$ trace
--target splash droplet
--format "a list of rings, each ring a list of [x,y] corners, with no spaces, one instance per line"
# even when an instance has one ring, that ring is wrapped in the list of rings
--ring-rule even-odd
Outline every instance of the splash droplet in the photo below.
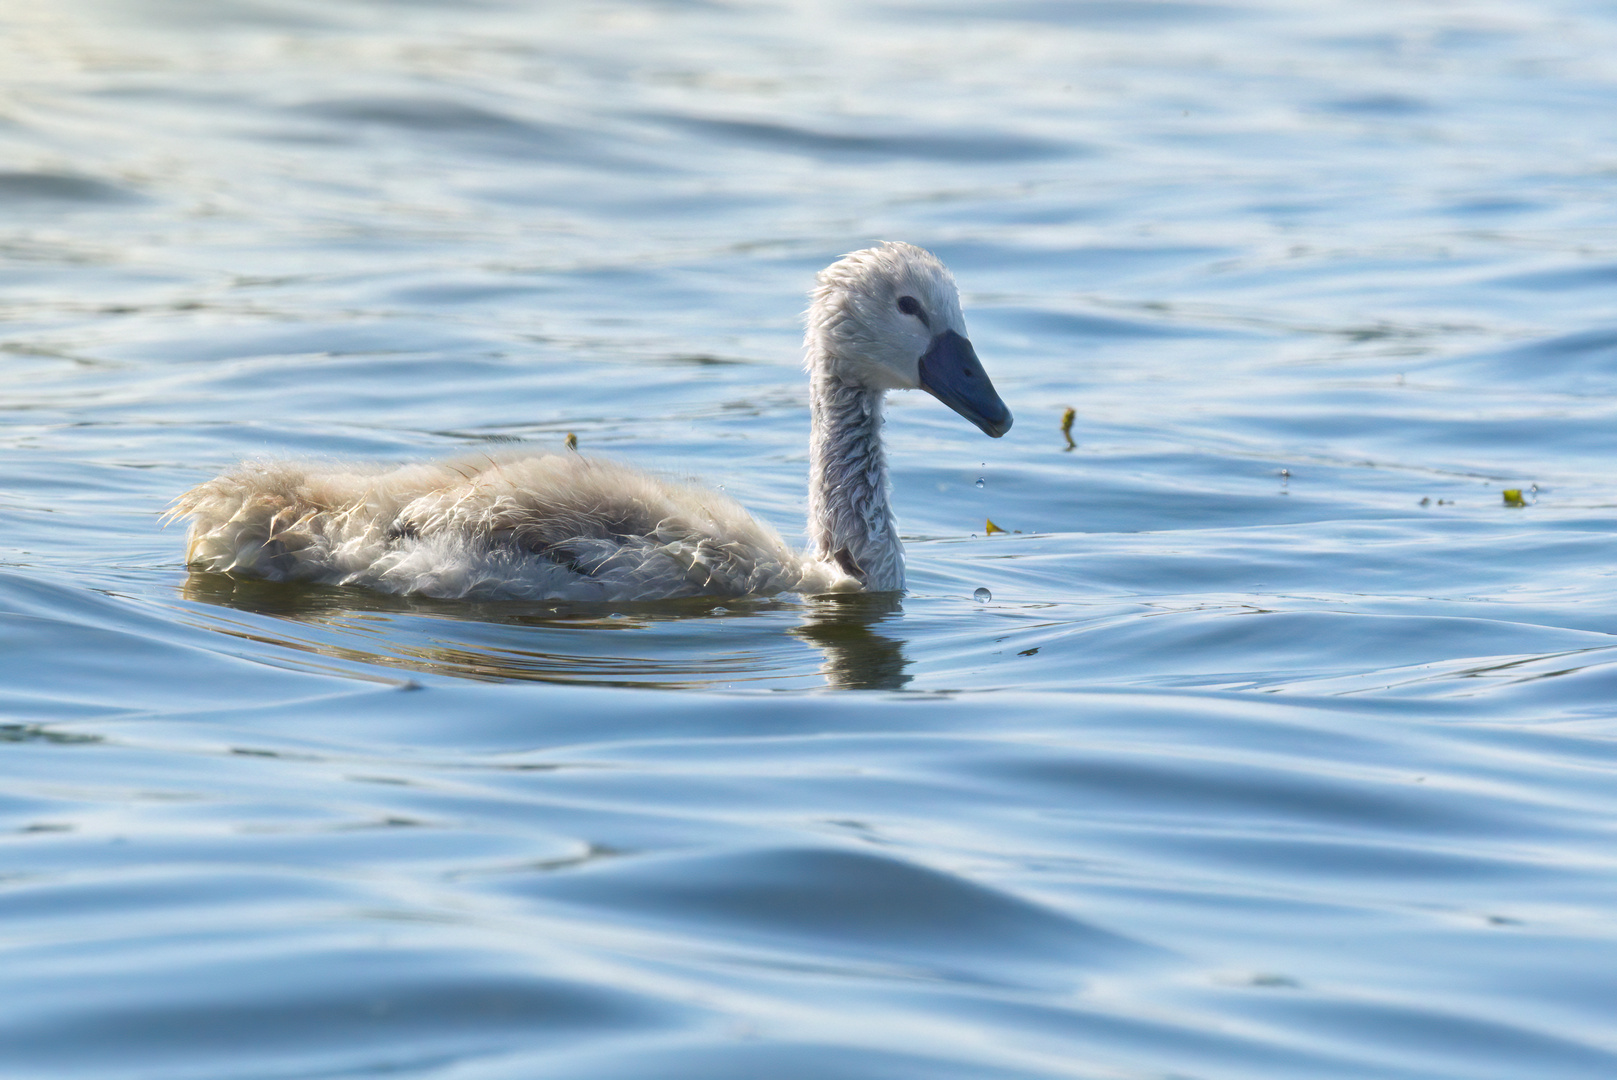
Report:
[[[980,587],[973,592],[973,597],[977,602],[988,603],[992,598],[990,590],[986,588]]]
[[[975,486],[979,489],[983,489],[985,486],[985,480],[983,477],[979,477],[975,482]]]

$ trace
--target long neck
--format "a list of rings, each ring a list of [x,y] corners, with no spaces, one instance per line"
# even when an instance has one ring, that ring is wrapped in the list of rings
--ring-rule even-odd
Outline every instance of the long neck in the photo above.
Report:
[[[815,556],[835,562],[863,581],[868,592],[902,590],[904,583],[903,549],[890,508],[887,471],[881,438],[885,392],[843,383],[816,366],[811,379],[811,424],[808,530]]]

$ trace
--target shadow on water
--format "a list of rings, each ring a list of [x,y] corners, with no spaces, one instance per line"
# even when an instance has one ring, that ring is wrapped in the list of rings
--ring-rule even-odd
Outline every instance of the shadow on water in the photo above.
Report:
[[[354,589],[245,580],[214,573],[191,573],[179,589],[182,600],[257,617],[245,621],[208,614],[204,625],[212,631],[275,648],[366,666],[488,681],[536,681],[669,689],[760,688],[902,689],[910,680],[902,641],[874,629],[903,615],[897,594],[715,601],[709,598],[629,604],[458,601],[384,594]]]

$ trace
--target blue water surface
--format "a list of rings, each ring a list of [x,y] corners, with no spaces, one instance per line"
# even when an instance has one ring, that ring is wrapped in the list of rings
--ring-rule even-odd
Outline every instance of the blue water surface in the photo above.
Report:
[[[1617,1077],[1617,139],[1617,9],[1598,3],[1113,0],[625,0],[544,4],[505,0],[65,0],[0,8],[0,950],[0,1075],[19,1080],[300,1080],[381,1075],[438,1080],[909,1080],[1078,1078],[1550,1080]],[[801,532],[808,423],[798,319],[817,268],[886,237],[931,247],[956,271],[976,347],[1018,422],[994,442],[924,395],[896,395],[886,425],[911,586],[907,596],[603,607],[434,601],[186,573],[183,528],[159,521],[174,496],[245,457],[407,460],[561,443],[722,487],[790,536]]]

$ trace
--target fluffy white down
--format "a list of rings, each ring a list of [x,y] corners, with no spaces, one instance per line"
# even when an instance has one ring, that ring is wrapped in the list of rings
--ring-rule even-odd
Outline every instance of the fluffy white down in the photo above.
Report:
[[[398,467],[288,462],[251,462],[191,490],[177,500],[171,515],[192,517],[187,560],[194,568],[273,580],[348,585],[444,598],[537,599],[623,602],[701,596],[755,596],[790,591],[817,593],[857,590],[863,586],[831,562],[800,555],[735,501],[715,491],[652,476],[622,464],[572,454],[517,452]]]

